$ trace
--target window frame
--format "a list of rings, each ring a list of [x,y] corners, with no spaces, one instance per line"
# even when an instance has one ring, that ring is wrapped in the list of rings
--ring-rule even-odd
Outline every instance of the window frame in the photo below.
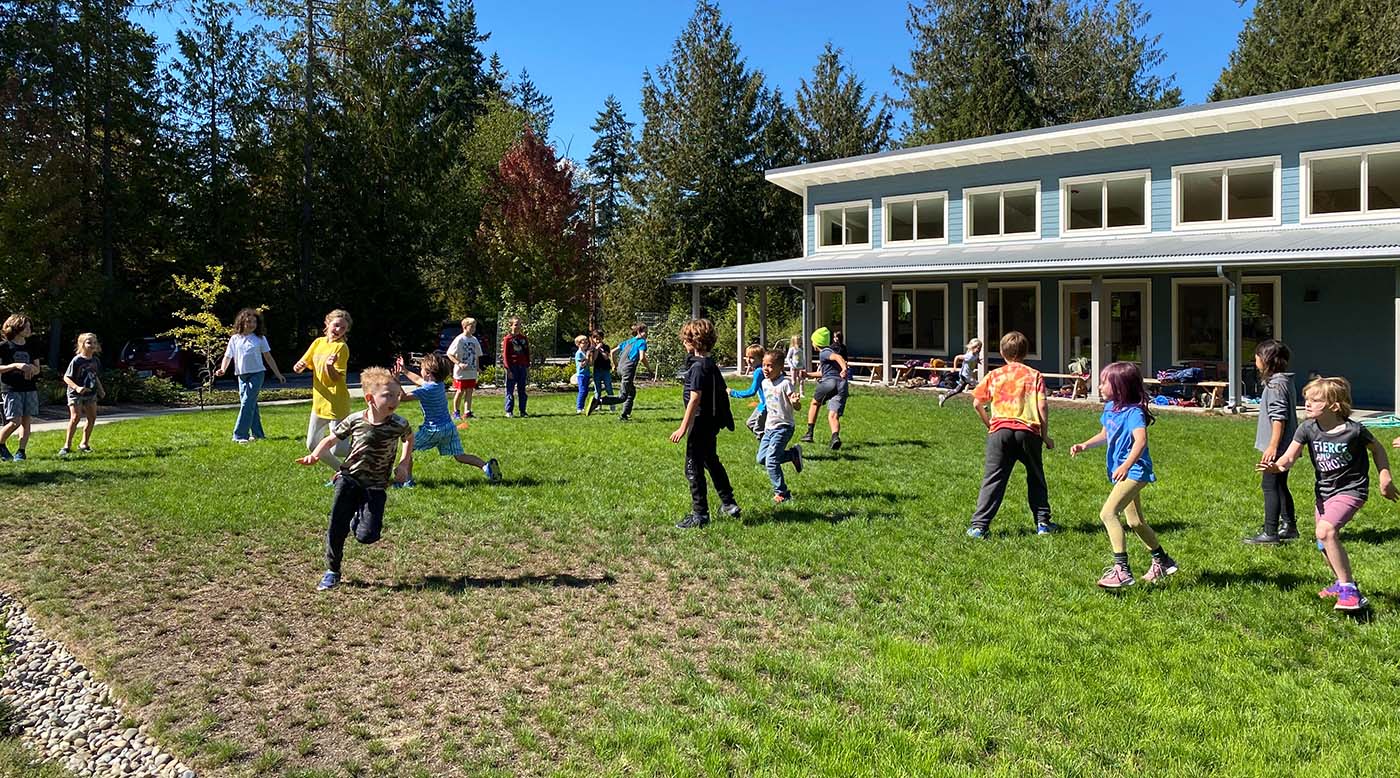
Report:
[[[1150,169],[1136,170],[1060,178],[1058,188],[1060,201],[1059,237],[1066,239],[1081,237],[1100,237],[1104,236],[1142,234],[1152,232],[1152,178]],[[1107,183],[1126,179],[1143,178],[1143,204],[1144,224],[1130,227],[1102,227],[1071,230],[1068,226],[1070,205],[1067,189],[1075,184],[1100,183],[1104,185],[1101,195],[1101,204],[1105,224],[1107,220]]]
[[[822,310],[821,297],[822,293],[829,293],[838,292],[842,294],[841,320],[839,330],[846,334],[846,324],[848,320],[849,298],[846,285],[819,285],[813,287],[813,329],[826,325],[820,324],[817,314]]]
[[[985,186],[963,188],[961,195],[963,202],[962,225],[962,239],[964,243],[975,244],[1032,241],[1041,239],[1043,226],[1041,209],[1043,196],[1040,180],[1033,180]],[[1033,187],[1035,195],[1034,217],[1035,225],[1033,231],[1009,234],[1005,233],[1005,211],[1004,194],[1009,191],[1022,190]],[[999,233],[995,235],[975,236],[971,235],[972,223],[972,215],[971,200],[973,195],[999,193]]]
[[[1229,301],[1225,280],[1217,277],[1193,277],[1191,278],[1172,278],[1171,295],[1171,365],[1181,364],[1178,341],[1179,333],[1179,304],[1178,289],[1182,286],[1216,286],[1221,288],[1221,315],[1223,324],[1222,331],[1221,352],[1224,358],[1218,361],[1229,363],[1229,312]],[[1271,284],[1274,288],[1274,309],[1273,314],[1274,328],[1273,339],[1283,340],[1284,329],[1281,275],[1262,275],[1260,276],[1242,276],[1240,282],[1242,286],[1246,284]]]
[[[1258,226],[1282,226],[1282,194],[1281,189],[1282,159],[1280,155],[1217,161],[1172,166],[1171,170],[1172,178],[1172,231],[1194,231],[1228,229]],[[1233,219],[1228,218],[1229,172],[1232,169],[1261,166],[1267,164],[1272,166],[1273,216],[1266,218],[1262,217]],[[1182,174],[1216,171],[1223,172],[1221,203],[1221,220],[1186,222],[1182,221],[1183,200],[1181,188]]]
[[[1042,284],[1038,281],[1000,281],[987,283],[988,291],[1010,288],[1027,288],[1034,287],[1035,291],[1036,350],[1023,357],[1025,361],[1041,361],[1044,346]],[[968,294],[977,292],[978,283],[964,283],[963,303],[965,307],[963,319],[964,328],[967,329],[967,320],[970,314],[974,321],[969,331],[965,331],[964,344],[977,336],[975,324],[975,299],[969,309]],[[991,355],[994,343],[984,343],[984,355]],[[998,326],[999,330],[1002,324],[999,320]]]
[[[1105,278],[1102,283],[1106,298],[1100,302],[1110,306],[1105,322],[1111,315],[1111,292],[1125,290],[1142,292],[1143,296],[1143,339],[1142,350],[1144,359],[1140,364],[1144,375],[1148,375],[1152,365],[1152,348],[1153,328],[1152,309],[1153,279],[1149,276],[1126,278]],[[1069,362],[1065,358],[1070,352],[1069,329],[1066,325],[1066,317],[1069,312],[1069,296],[1071,292],[1092,291],[1092,280],[1073,279],[1060,281],[1058,285],[1059,298],[1058,327],[1061,362]]]
[[[882,246],[889,247],[944,245],[949,244],[949,205],[948,190],[905,195],[882,197],[881,202],[881,228]],[[908,202],[915,202],[915,231],[917,232],[918,219],[917,214],[918,208],[917,201],[942,197],[943,234],[941,238],[902,240],[894,240],[890,238],[890,220],[888,216],[888,209],[890,205]]]
[[[910,283],[892,285],[891,290],[892,294],[900,292],[909,292],[911,296],[911,314],[914,320],[914,347],[907,349],[897,349],[899,353],[934,356],[946,356],[951,353],[949,315],[950,307],[949,290],[951,286],[947,283]],[[944,349],[918,348],[918,316],[917,291],[941,290],[943,294],[943,331]],[[891,318],[895,315],[892,299]],[[893,333],[893,318],[890,323],[891,333]]]
[[[1400,207],[1374,210],[1369,208],[1369,159],[1372,154],[1379,154],[1400,152],[1400,142],[1377,144],[1310,151],[1299,153],[1299,192],[1300,204],[1299,219],[1301,224],[1317,224],[1390,219],[1400,217]],[[1361,156],[1360,199],[1360,211],[1323,214],[1311,213],[1312,197],[1312,178],[1311,165],[1312,161],[1347,158]]]
[[[829,253],[873,248],[873,225],[870,221],[873,217],[873,199],[866,199],[832,203],[824,203],[813,207],[812,218],[815,223],[814,231],[816,240],[815,253]],[[842,228],[843,240],[847,232],[845,210],[864,206],[867,213],[867,240],[863,243],[845,243],[838,245],[822,246],[821,217],[824,211],[840,210],[842,214]]]

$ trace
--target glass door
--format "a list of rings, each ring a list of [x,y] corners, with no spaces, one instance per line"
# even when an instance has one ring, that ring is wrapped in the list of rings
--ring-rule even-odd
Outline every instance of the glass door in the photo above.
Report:
[[[1101,313],[1104,318],[1105,361],[1134,361],[1148,370],[1150,331],[1150,284],[1146,282],[1105,282]],[[1077,282],[1064,285],[1062,305],[1062,353],[1066,363],[1079,357],[1090,358],[1092,350],[1091,309],[1091,289],[1088,283]],[[1095,372],[1102,366],[1094,366]]]

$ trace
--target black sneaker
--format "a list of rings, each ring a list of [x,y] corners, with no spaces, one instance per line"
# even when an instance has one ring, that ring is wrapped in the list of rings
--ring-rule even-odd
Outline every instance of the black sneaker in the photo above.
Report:
[[[830,446],[831,450],[835,451],[840,449],[842,445],[839,435],[832,435],[830,442]]]
[[[1246,544],[1255,545],[1277,545],[1281,542],[1281,538],[1279,534],[1272,534],[1261,531],[1259,534],[1243,538],[1242,542]]]
[[[802,443],[813,443],[814,441],[813,432],[808,432],[802,436],[799,440]]]
[[[708,524],[710,520],[709,516],[705,514],[689,514],[676,525],[677,528],[685,529],[700,528]]]
[[[804,466],[804,461],[801,446],[795,446],[793,449],[793,454],[792,461],[794,469],[796,473],[802,473]]]
[[[742,510],[740,506],[736,503],[727,503],[722,506],[723,512],[729,516],[736,519],[740,517]]]
[[[626,422],[631,420],[631,416],[626,414],[618,416],[618,421],[622,422]]]
[[[11,461],[13,456],[5,444],[0,443],[0,461]]]
[[[1296,540],[1299,536],[1296,528],[1296,524],[1287,522],[1281,522],[1280,525],[1278,536],[1281,541]]]

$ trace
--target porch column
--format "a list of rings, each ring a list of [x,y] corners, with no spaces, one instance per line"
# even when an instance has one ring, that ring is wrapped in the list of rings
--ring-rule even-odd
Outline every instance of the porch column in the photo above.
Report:
[[[1094,376],[1101,372],[1104,366],[1101,361],[1105,352],[1103,339],[1102,314],[1103,280],[1101,275],[1094,275],[1091,281],[1090,319],[1091,339],[1091,364],[1090,369],[1091,377],[1088,382],[1089,398],[1095,402],[1100,402],[1099,383]]]
[[[745,333],[746,286],[738,284],[736,294],[736,355],[737,371],[739,375],[744,375],[744,354],[746,346]]]
[[[802,301],[801,305],[802,317],[801,349],[802,361],[802,368],[804,372],[810,370],[811,336],[814,329],[813,323],[814,315],[812,299],[813,289],[812,284],[804,284],[802,288]]]
[[[691,284],[691,318],[696,319],[700,318],[700,288],[698,284]]]
[[[1394,367],[1395,375],[1395,396],[1393,400],[1393,404],[1396,413],[1400,415],[1400,265],[1397,265],[1395,271],[1395,363]]]
[[[1238,270],[1228,273],[1227,291],[1228,299],[1228,315],[1227,362],[1229,374],[1227,380],[1228,387],[1226,408],[1231,412],[1238,412],[1240,405],[1242,309],[1241,304],[1241,274]]]
[[[984,276],[978,280],[976,308],[976,336],[983,344],[982,358],[978,363],[978,378],[979,382],[985,377],[987,357],[990,352],[992,344],[988,343],[987,315],[988,281]]]
[[[882,345],[882,379],[885,384],[892,384],[892,330],[891,326],[892,312],[892,282],[886,281],[881,283]]]
[[[767,286],[761,286],[759,289],[759,340],[763,345],[765,349],[770,348],[768,338],[766,317],[767,313]]]

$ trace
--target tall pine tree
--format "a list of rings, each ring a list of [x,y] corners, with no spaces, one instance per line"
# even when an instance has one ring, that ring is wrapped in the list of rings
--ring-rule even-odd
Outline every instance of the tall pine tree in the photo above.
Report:
[[[621,220],[623,213],[629,202],[627,192],[632,186],[636,174],[635,141],[632,130],[634,124],[627,119],[620,101],[610,93],[591,128],[596,136],[587,164],[593,179],[591,196],[595,239],[599,242],[606,241]]]
[[[878,105],[876,96],[866,97],[864,86],[841,62],[842,51],[828,41],[814,68],[810,82],[804,78],[795,94],[796,130],[800,143],[802,161],[811,162],[877,152],[889,146],[892,117],[887,108]]]

